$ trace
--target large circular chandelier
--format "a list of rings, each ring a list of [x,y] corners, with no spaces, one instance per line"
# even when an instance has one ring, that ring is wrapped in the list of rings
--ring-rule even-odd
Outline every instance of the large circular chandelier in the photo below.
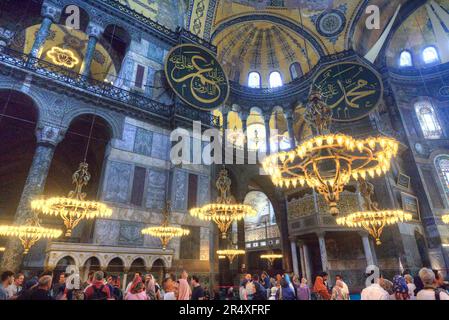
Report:
[[[199,208],[194,208],[190,210],[190,214],[195,217],[205,221],[212,221],[216,223],[222,235],[222,239],[226,239],[227,232],[229,228],[234,221],[238,221],[245,218],[245,217],[256,216],[258,212],[248,205],[235,203],[235,199],[230,193],[231,180],[228,176],[228,172],[224,167],[220,172],[219,177],[216,182],[216,186],[219,192],[219,194],[216,203],[207,204]]]
[[[449,224],[449,214],[445,215],[442,216],[442,220],[445,224]]]
[[[169,221],[171,209],[170,203],[168,200],[163,211],[163,221],[160,226],[150,227],[146,228],[141,231],[143,235],[149,235],[156,238],[160,239],[162,245],[162,249],[165,250],[170,240],[176,237],[180,237],[185,236],[190,234],[190,230],[179,227],[171,226],[169,225]]]
[[[68,197],[53,197],[46,199],[37,199],[32,201],[31,204],[32,209],[39,211],[46,215],[54,216],[58,216],[63,219],[66,230],[65,236],[70,237],[74,228],[78,225],[81,220],[105,217],[110,217],[112,214],[112,209],[103,203],[95,201],[85,201],[86,193],[82,192],[82,188],[87,185],[91,177],[90,173],[88,171],[88,164],[85,162],[81,162],[78,169],[72,176],[72,182],[75,186],[75,190],[69,192]]]
[[[246,253],[245,250],[235,249],[225,249],[221,250],[217,250],[216,252],[219,258],[222,257],[226,257],[228,258],[230,263],[232,263],[236,256],[237,257],[239,255],[243,255]]]
[[[370,183],[362,179],[359,179],[359,185],[360,191],[364,200],[364,204],[366,211],[351,213],[344,217],[338,217],[336,220],[337,224],[352,228],[364,228],[375,240],[377,245],[381,245],[380,237],[381,237],[383,230],[386,226],[395,224],[399,222],[403,222],[412,220],[412,214],[405,212],[402,210],[379,210],[377,203],[372,200],[371,198],[374,193],[374,186]]]
[[[344,186],[348,184],[351,178],[355,179],[380,176],[390,169],[390,161],[398,153],[398,143],[395,139],[387,137],[370,137],[363,139],[357,139],[341,133],[334,134],[329,132],[332,111],[322,100],[321,94],[313,91],[306,108],[305,119],[316,129],[317,135],[305,141],[293,150],[279,152],[266,157],[262,163],[264,169],[271,177],[274,184],[279,187],[292,188],[306,185],[317,190],[324,197],[330,208],[330,213],[335,216],[339,213],[337,205]]]
[[[57,229],[47,228],[41,226],[37,217],[37,215],[27,221],[24,225],[0,225],[0,236],[13,237],[18,237],[22,244],[24,249],[23,254],[28,254],[29,250],[35,243],[41,239],[52,239],[60,237],[63,231]]]

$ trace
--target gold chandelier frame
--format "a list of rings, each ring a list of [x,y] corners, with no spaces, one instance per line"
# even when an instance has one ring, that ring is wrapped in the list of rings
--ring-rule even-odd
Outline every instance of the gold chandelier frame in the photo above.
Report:
[[[283,255],[282,254],[270,253],[268,254],[263,254],[259,257],[262,259],[264,259],[268,260],[269,264],[272,265],[275,260],[278,259],[282,259],[283,257]]]
[[[145,235],[149,235],[156,238],[159,238],[161,242],[163,251],[167,249],[166,248],[171,239],[179,237],[186,236],[190,234],[190,230],[179,227],[171,226],[169,225],[169,221],[171,210],[171,206],[170,201],[167,201],[165,207],[163,211],[163,223],[159,226],[149,227],[142,230],[141,233]]]
[[[445,224],[449,224],[449,214],[445,215],[442,216],[442,220]]]
[[[228,230],[233,222],[241,220],[247,217],[257,216],[257,212],[249,205],[235,203],[235,199],[230,193],[231,180],[228,176],[228,172],[224,167],[220,172],[219,177],[216,182],[216,186],[220,194],[215,203],[207,204],[199,208],[194,208],[189,211],[190,215],[204,221],[212,221],[216,223],[222,236],[222,239],[226,239]]]
[[[359,177],[358,183],[361,194],[364,200],[365,211],[355,212],[343,217],[338,217],[336,220],[337,224],[351,228],[364,228],[375,240],[377,246],[382,244],[380,238],[385,227],[400,222],[404,222],[412,220],[412,214],[401,210],[380,210],[377,203],[372,200],[374,193],[374,185]]]
[[[223,256],[229,259],[229,262],[232,263],[236,256],[237,257],[239,255],[243,255],[247,252],[245,250],[237,249],[224,249],[222,250],[217,250],[216,252],[219,258],[221,257],[219,256]]]
[[[388,137],[370,137],[363,139],[357,139],[347,135],[339,133],[335,134],[329,133],[332,111],[323,101],[320,92],[312,92],[306,109],[305,118],[316,130],[318,134],[302,143],[293,150],[280,152],[267,156],[262,162],[263,169],[270,175],[275,186],[283,188],[293,188],[306,185],[317,190],[325,199],[329,206],[331,215],[338,215],[339,211],[337,205],[343,188],[353,179],[381,176],[389,170],[391,159],[397,155],[399,144],[395,139]]]
[[[70,237],[74,228],[78,225],[81,220],[108,217],[112,216],[112,210],[106,204],[95,201],[85,201],[86,193],[82,192],[82,188],[87,185],[91,177],[90,173],[88,171],[88,164],[85,162],[81,162],[78,169],[74,173],[72,176],[72,182],[75,186],[75,190],[70,191],[67,197],[53,197],[46,199],[36,199],[31,202],[31,208],[46,215],[53,216],[59,216],[63,221],[66,228],[65,236]]]

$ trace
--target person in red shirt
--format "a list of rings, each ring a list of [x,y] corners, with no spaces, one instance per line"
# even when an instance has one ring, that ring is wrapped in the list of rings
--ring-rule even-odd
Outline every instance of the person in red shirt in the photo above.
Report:
[[[97,271],[94,275],[92,284],[85,289],[85,299],[88,300],[110,300],[111,298],[111,294],[109,288],[105,283],[104,278],[104,273],[101,271]]]

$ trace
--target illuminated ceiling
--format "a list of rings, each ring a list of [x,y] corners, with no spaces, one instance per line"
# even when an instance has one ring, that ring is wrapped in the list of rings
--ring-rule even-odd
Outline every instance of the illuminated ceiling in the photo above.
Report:
[[[212,41],[218,48],[218,56],[231,79],[247,85],[247,72],[254,70],[261,74],[263,87],[268,87],[268,74],[275,70],[281,72],[284,82],[292,81],[289,69],[290,64],[294,60],[300,63],[303,73],[307,73],[323,56],[353,49],[363,57],[378,44],[379,39],[391,21],[395,22],[395,14],[401,8],[412,6],[410,0],[398,0],[392,1],[380,0],[220,0],[191,0],[187,6],[186,27],[193,33],[202,38]],[[419,47],[425,43],[434,42],[434,31],[428,17],[421,18],[421,28],[417,27],[414,16],[427,15],[425,6],[421,6],[417,12],[408,18],[399,16],[397,20],[406,19],[405,24],[397,31],[390,50],[387,54],[394,55],[402,48],[412,45]],[[370,30],[366,28],[366,18],[365,9],[367,5],[377,5],[380,10],[380,29]],[[438,4],[448,12],[449,4],[447,0],[434,0]],[[414,6],[421,5],[426,1],[414,1]],[[397,28],[390,28],[394,33]],[[411,14],[416,9],[412,7]],[[449,31],[446,25],[445,32]]]

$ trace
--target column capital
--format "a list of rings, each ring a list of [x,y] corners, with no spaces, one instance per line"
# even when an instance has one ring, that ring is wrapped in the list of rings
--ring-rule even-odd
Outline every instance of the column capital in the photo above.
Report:
[[[295,242],[295,244],[298,240],[298,236],[291,235],[288,237],[291,242]]]
[[[41,11],[41,15],[45,18],[49,18],[50,19],[54,22],[58,22],[61,16],[62,10],[62,8],[56,3],[52,1],[46,0],[42,5]]]
[[[326,232],[327,231],[321,230],[316,232],[315,232],[318,238],[325,238]]]
[[[95,22],[89,22],[86,33],[87,33],[89,37],[93,37],[97,39],[103,34],[104,30],[104,28],[99,24]]]
[[[360,230],[361,231],[356,232],[360,235],[361,238],[368,238],[369,236],[368,232]]]
[[[65,129],[52,125],[43,124],[39,124],[41,125],[38,125],[36,131],[37,143],[40,144],[44,144],[51,145],[55,147],[60,142],[61,142],[64,137],[65,133]]]

